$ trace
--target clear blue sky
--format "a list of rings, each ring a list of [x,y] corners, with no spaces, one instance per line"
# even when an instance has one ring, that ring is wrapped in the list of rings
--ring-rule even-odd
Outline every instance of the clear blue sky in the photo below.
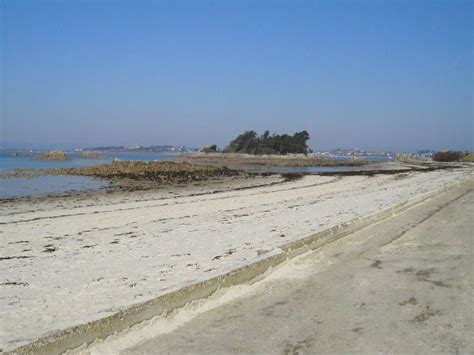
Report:
[[[2,106],[0,124],[2,144],[87,146],[109,144],[184,144],[195,147],[216,142],[221,147],[239,133],[249,129],[277,132],[308,130],[312,138],[310,144],[315,149],[346,147],[402,151],[427,148],[474,149],[473,78],[473,1],[247,1],[110,1],[44,1],[2,0],[1,5]]]

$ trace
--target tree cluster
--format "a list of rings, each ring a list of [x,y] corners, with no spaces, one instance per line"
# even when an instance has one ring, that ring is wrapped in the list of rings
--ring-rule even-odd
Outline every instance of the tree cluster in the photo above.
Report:
[[[219,150],[218,149],[216,144],[214,144],[210,146],[206,146],[200,149],[200,152],[207,153],[215,153]]]
[[[230,143],[224,150],[224,152],[254,154],[271,154],[275,155],[298,154],[306,154],[311,151],[309,150],[306,142],[310,139],[310,137],[307,131],[298,132],[293,135],[283,134],[282,135],[272,134],[267,130],[263,135],[258,136],[256,132],[252,130],[253,131],[246,131],[230,142]]]

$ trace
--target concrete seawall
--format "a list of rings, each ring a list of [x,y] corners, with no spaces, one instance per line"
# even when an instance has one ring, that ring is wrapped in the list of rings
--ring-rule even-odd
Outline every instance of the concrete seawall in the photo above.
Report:
[[[179,290],[163,295],[149,301],[137,304],[115,314],[111,316],[81,325],[69,328],[15,349],[10,353],[36,353],[43,354],[60,353],[79,346],[124,330],[133,325],[183,306],[191,301],[208,297],[220,288],[248,282],[273,267],[308,250],[316,249],[326,244],[343,237],[367,226],[391,217],[432,197],[444,191],[453,192],[453,199],[474,187],[474,183],[471,179],[461,184],[456,183],[446,188],[440,189],[371,215],[353,220],[349,222],[283,245],[277,250],[264,255],[263,259],[235,270],[183,288]]]

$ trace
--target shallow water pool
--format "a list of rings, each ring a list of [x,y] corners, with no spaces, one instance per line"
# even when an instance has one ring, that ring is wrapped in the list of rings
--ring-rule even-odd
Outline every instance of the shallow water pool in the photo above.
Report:
[[[109,182],[92,178],[80,176],[75,176],[57,175],[49,176],[39,176],[30,178],[22,177],[17,177],[2,179],[0,179],[0,198],[22,197],[31,196],[42,196],[50,194],[55,194],[95,190],[109,186]]]

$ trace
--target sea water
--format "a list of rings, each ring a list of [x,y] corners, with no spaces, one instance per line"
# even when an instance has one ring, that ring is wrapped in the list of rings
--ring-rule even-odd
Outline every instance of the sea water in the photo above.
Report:
[[[65,168],[80,167],[99,164],[110,163],[115,159],[126,160],[139,160],[144,161],[159,160],[173,156],[169,154],[141,152],[110,152],[98,153],[104,158],[92,159],[82,158],[78,152],[66,152],[66,156],[70,159],[63,161],[57,161],[39,160],[35,159],[43,152],[39,151],[32,151],[15,153],[8,151],[0,151],[0,173],[4,173],[16,169],[34,169]],[[102,180],[81,176],[59,175],[49,175],[45,176],[39,176],[30,178],[22,177],[0,178],[0,198],[5,198],[31,196],[41,196],[51,194],[58,194],[72,192],[95,190],[109,186],[109,182]]]

